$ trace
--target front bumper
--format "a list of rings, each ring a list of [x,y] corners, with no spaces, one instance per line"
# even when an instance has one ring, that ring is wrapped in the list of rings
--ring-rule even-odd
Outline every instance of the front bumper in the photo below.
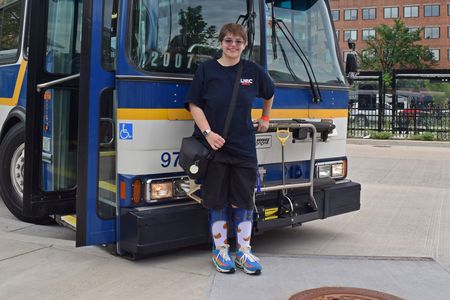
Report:
[[[192,201],[186,203],[161,207],[150,207],[126,209],[121,209],[119,220],[119,247],[122,252],[136,258],[158,252],[210,242],[208,211],[199,204]],[[254,231],[257,235],[268,230],[288,226],[300,225],[302,223],[355,211],[360,209],[360,184],[346,180],[338,184],[331,180],[314,180],[314,196],[319,209],[315,210],[310,206],[309,189],[304,188],[290,190],[287,195],[292,203],[293,210],[288,207],[292,207],[283,196],[281,191],[262,193],[257,195],[255,200],[257,209],[254,222]],[[267,217],[265,211],[278,206],[278,214]],[[230,225],[230,237],[233,233]]]

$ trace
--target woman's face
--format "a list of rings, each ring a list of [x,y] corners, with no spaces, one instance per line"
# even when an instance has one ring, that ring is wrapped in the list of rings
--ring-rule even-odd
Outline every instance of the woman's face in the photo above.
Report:
[[[233,35],[231,34],[227,34],[224,38],[221,43],[221,48],[223,53],[222,56],[229,59],[236,59],[240,57],[242,53],[246,46],[244,39],[240,36]]]

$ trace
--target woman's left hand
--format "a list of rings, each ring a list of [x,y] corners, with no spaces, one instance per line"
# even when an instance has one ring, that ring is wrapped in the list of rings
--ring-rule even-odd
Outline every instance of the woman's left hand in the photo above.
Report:
[[[258,125],[257,132],[267,132],[267,131],[269,127],[269,121],[265,121],[261,119],[258,119]]]

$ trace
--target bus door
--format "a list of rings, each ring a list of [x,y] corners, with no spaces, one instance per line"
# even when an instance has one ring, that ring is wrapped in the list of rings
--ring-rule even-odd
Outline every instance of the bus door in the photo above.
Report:
[[[113,68],[115,36],[113,28],[113,1],[96,1],[76,0],[48,1],[31,1],[29,68],[29,75],[26,128],[24,211],[27,215],[76,214],[77,246],[115,242],[115,143],[114,77]]]

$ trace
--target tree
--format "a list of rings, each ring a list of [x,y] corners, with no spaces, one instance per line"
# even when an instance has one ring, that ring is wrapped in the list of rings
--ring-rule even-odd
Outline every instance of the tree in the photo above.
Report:
[[[422,28],[412,31],[407,28],[402,20],[397,19],[392,27],[383,24],[375,28],[376,35],[369,37],[367,43],[368,47],[362,50],[358,53],[361,63],[360,69],[365,70],[381,71],[384,77],[384,81],[388,87],[391,85],[392,73],[394,69],[419,69],[432,68],[437,63],[429,47],[417,44],[421,39]]]
[[[202,14],[202,6],[193,7],[188,6],[186,10],[181,9],[179,13],[179,24],[181,27],[180,31],[180,35],[184,37],[188,45],[196,44],[198,43],[202,44],[207,42],[207,40],[212,38],[216,35],[216,30],[215,26],[211,26],[207,27],[208,25],[204,20]]]

